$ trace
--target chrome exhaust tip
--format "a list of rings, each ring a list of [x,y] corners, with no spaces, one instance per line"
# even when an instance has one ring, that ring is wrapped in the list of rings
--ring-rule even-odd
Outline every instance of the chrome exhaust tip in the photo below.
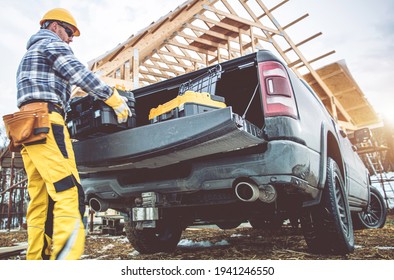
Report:
[[[245,202],[253,202],[257,200],[258,199],[263,202],[266,203],[271,203],[275,201],[277,197],[277,192],[275,188],[271,185],[264,185],[258,186],[252,183],[246,182],[239,182],[235,187],[234,191],[238,199]]]
[[[247,202],[252,202],[256,201],[259,197],[259,193],[260,193],[258,186],[254,184],[247,182],[239,182],[235,187],[235,193],[238,198],[242,201]]]
[[[101,200],[97,198],[91,198],[89,201],[90,208],[94,210],[96,212],[105,212],[109,207],[109,203]]]

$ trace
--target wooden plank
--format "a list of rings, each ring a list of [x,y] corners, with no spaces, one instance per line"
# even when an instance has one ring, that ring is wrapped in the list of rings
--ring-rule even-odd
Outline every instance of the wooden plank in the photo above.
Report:
[[[278,30],[265,26],[259,21],[258,22],[245,19],[236,15],[230,14],[215,8],[216,7],[206,5],[202,6],[207,10],[211,11],[217,14],[230,19],[246,25],[253,26],[257,27],[263,30],[270,32],[270,33],[279,35],[280,33]]]
[[[183,32],[177,32],[176,35],[179,36],[183,37],[185,40],[188,39],[195,42],[198,42],[209,47],[212,47],[217,49],[220,46],[224,46],[224,44],[220,44],[216,43],[211,40],[204,39],[200,37],[195,37],[187,34]],[[193,43],[191,42],[188,44],[192,45]]]
[[[195,47],[185,44],[179,42],[175,40],[169,40],[167,43],[170,45],[172,45],[177,47],[181,49],[193,50],[194,51],[198,53],[202,53],[206,55],[216,56],[216,52],[211,51],[207,50],[203,50],[199,48]]]
[[[310,15],[307,13],[293,21],[282,27],[283,29],[284,30],[285,30],[290,27],[304,19]]]
[[[335,104],[339,103],[351,117],[354,123],[355,127],[360,127],[379,122],[379,118],[357,84],[351,76],[344,61],[342,60],[325,66],[321,69],[317,69],[316,72],[329,88],[336,99]],[[324,92],[320,85],[311,74],[306,74],[304,78],[316,92],[322,100],[322,101],[326,103],[323,96],[327,96]]]
[[[26,243],[27,244],[16,245],[18,246],[4,247],[0,247],[0,259],[7,258],[7,257],[20,254],[22,251],[27,250],[28,244]]]
[[[148,27],[150,30],[154,30],[154,32],[146,32],[146,29],[140,32],[146,34],[142,38],[138,38],[138,43],[132,44],[135,38],[131,38],[122,45],[133,45],[133,47],[138,49],[140,58],[143,58],[151,54],[154,49],[158,49],[167,38],[171,37],[174,32],[179,30],[184,22],[188,22],[193,19],[194,15],[200,13],[202,9],[202,5],[211,4],[218,1],[206,0],[196,0],[192,1],[187,1],[176,9],[173,13],[176,13],[179,9],[183,9],[184,5],[189,5],[189,8],[185,10],[175,18],[165,24],[161,25],[158,29],[153,29],[158,25],[160,25],[164,18]],[[100,72],[103,76],[107,75],[112,72],[131,57],[133,53],[133,48],[127,47],[118,52],[115,59],[114,57],[113,60],[101,65],[98,62],[96,70]],[[105,57],[113,57],[112,52]]]
[[[221,21],[217,21],[207,17],[203,15],[195,15],[194,17],[212,25],[221,27],[222,28],[232,32],[236,34],[238,34],[240,30],[240,28],[234,26]],[[211,28],[212,30],[212,27]]]
[[[183,26],[186,28],[189,28],[195,32],[200,32],[202,33],[218,39],[220,40],[224,40],[225,41],[230,39],[230,37],[224,34],[207,29],[202,28],[189,23],[187,23]],[[201,38],[201,35],[200,36]]]
[[[164,73],[158,73],[154,71],[150,71],[151,68],[146,66],[145,67],[149,70],[140,70],[140,74],[143,74],[152,76],[157,78],[161,78],[165,79],[172,78],[172,76]],[[185,74],[185,72],[181,72],[179,71],[175,73],[175,70],[171,71],[172,70],[167,70],[165,71],[171,72],[177,75]]]
[[[311,36],[296,44],[297,48],[298,47],[302,45],[307,42],[308,42],[317,37],[322,35],[322,32],[319,32]],[[293,48],[289,48],[283,51],[286,52],[284,53],[291,51],[292,49]]]
[[[178,59],[187,60],[191,62],[200,63],[204,63],[204,61],[199,59],[188,56],[181,55],[173,52],[173,51],[167,51],[167,52],[162,50],[158,50],[155,52],[159,55],[171,56],[172,57],[178,60]],[[168,47],[167,45],[166,47]],[[166,49],[168,50],[168,48]]]
[[[178,66],[187,69],[194,69],[193,65],[188,65],[181,61],[174,62],[170,61],[163,56],[164,55],[160,55],[159,54],[160,58],[150,57],[149,60],[151,60],[153,62],[159,62],[167,65],[169,68],[168,70],[174,69],[170,67],[171,66]],[[186,58],[185,60],[187,60]],[[162,69],[164,69],[163,67]]]

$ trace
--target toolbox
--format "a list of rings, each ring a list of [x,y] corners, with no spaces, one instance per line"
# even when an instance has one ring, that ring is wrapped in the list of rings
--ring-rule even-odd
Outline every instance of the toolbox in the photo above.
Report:
[[[226,106],[224,97],[215,95],[216,83],[220,78],[222,72],[220,64],[215,67],[210,69],[202,75],[194,79],[180,85],[177,97],[150,110],[149,117],[150,122],[153,123],[159,122],[175,118],[194,115],[214,110],[220,108],[225,108]]]
[[[211,95],[205,92],[204,93],[188,91],[182,95],[180,95],[170,101],[150,110],[149,119],[151,123],[154,123],[171,119],[181,117],[188,116],[210,111],[219,108],[225,108],[224,98],[219,96]]]
[[[93,96],[89,95],[81,97],[75,97],[70,100],[69,107],[67,111],[66,121],[69,132],[72,139],[83,140],[81,139],[92,138],[111,133],[135,127],[136,125],[135,102],[134,94],[130,91],[125,91],[118,89],[117,90],[121,96],[127,97],[127,104],[134,116],[128,118],[127,122],[120,124],[117,121],[117,116],[111,107],[107,105],[101,100]]]

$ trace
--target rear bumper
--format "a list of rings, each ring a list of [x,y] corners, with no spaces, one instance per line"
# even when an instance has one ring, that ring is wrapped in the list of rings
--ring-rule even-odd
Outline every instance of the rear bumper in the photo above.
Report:
[[[308,205],[317,203],[320,198],[320,191],[318,187],[318,181],[320,155],[303,145],[290,141],[273,141],[267,144],[266,150],[249,154],[226,156],[215,159],[189,161],[190,169],[184,176],[165,180],[153,180],[154,176],[145,176],[143,170],[128,176],[127,171],[121,171],[117,173],[92,175],[88,178],[82,178],[82,185],[88,197],[96,196],[102,199],[114,201],[138,196],[143,192],[155,192],[163,194],[185,194],[200,191],[208,191],[232,189],[235,180],[242,178],[247,178],[254,181],[258,185],[272,185],[279,191],[285,194],[300,194],[304,197],[303,202]],[[159,168],[158,173],[164,171]]]

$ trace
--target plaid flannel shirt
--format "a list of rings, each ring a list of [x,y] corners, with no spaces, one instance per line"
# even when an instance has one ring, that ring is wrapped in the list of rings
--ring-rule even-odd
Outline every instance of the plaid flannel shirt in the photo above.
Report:
[[[44,29],[42,29],[31,37],[27,44],[27,51],[20,64],[17,73],[17,106],[19,107],[25,102],[33,100],[43,100],[59,104],[65,109],[70,98],[72,85],[78,86],[87,93],[96,95],[100,99],[105,100],[111,96],[113,92],[112,88],[105,84],[76,58],[68,44],[64,42],[54,32]]]

